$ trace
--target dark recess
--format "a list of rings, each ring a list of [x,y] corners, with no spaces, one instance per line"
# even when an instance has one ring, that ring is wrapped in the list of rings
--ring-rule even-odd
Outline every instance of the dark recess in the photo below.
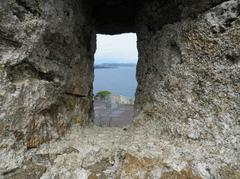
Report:
[[[197,18],[198,14],[205,11],[210,8],[217,5],[224,1],[224,0],[164,0],[93,0],[89,1],[85,0],[86,4],[91,8],[91,13],[94,19],[97,33],[102,34],[108,34],[112,35],[116,34],[132,32],[137,33],[137,31],[141,30],[140,28],[144,26],[148,29],[148,31],[154,32],[161,29],[164,25],[169,24],[180,21],[185,18]]]
[[[137,6],[137,0],[100,0],[96,1],[93,1],[93,15],[95,18],[97,33],[108,34],[116,34],[128,32],[135,32],[135,18]]]

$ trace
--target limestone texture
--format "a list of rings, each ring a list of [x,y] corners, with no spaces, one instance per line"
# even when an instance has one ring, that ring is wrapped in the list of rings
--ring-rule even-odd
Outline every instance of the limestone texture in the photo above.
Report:
[[[88,20],[88,16],[84,11],[84,4],[78,1],[50,0],[4,0],[0,2],[0,107],[0,142],[1,149],[13,145],[19,141],[29,148],[35,147],[40,144],[63,135],[69,126],[74,123],[80,123],[85,126],[89,123],[92,104],[93,56],[95,49],[95,33],[90,20]]]
[[[231,146],[236,146],[239,138],[240,100],[240,67],[240,58],[239,33],[240,25],[239,16],[240,12],[239,7],[239,1],[234,0],[225,2],[198,16],[198,18],[182,20],[173,24],[168,24],[158,31],[149,30],[143,22],[141,29],[144,29],[138,35],[138,40],[139,60],[137,73],[138,83],[138,87],[136,97],[136,104],[137,114],[143,115],[143,122],[149,119],[159,121],[162,125],[159,129],[163,134],[168,136],[189,138],[193,140],[219,140],[227,142],[224,138],[229,137],[233,138]]]
[[[240,33],[240,0],[148,0],[98,0],[0,0],[0,178],[67,179],[116,179],[183,179],[187,178],[200,179],[240,179]],[[99,128],[92,124],[93,109],[92,90],[94,53],[96,44],[96,33],[116,34],[125,32],[137,32],[139,59],[137,69],[138,86],[135,98],[135,116],[133,122],[124,128]]]

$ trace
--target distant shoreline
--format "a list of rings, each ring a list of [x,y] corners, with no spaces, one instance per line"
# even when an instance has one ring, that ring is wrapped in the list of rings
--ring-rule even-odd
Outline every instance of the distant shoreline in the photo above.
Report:
[[[95,70],[96,69],[106,69],[111,68],[126,67],[134,67],[138,64],[130,63],[102,63],[104,64],[100,64],[94,65]]]

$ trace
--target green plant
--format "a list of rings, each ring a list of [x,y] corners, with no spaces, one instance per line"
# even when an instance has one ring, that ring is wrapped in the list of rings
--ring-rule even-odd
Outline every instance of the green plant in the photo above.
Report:
[[[0,64],[0,70],[1,72],[4,68],[4,65],[2,64]]]
[[[112,94],[110,91],[101,91],[97,92],[97,93],[95,97],[96,98],[105,99],[105,97]]]

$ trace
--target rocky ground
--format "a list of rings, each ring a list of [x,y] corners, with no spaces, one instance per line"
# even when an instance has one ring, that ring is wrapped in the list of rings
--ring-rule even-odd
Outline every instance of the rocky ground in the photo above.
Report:
[[[239,155],[239,147],[231,145],[237,138],[226,138],[223,144],[222,138],[215,141],[197,141],[168,138],[160,135],[158,128],[161,124],[160,122],[146,121],[144,126],[139,127],[133,124],[124,130],[120,128],[106,128],[94,127],[83,128],[80,126],[74,126],[64,138],[43,145],[38,149],[25,150],[27,148],[22,148],[18,150],[10,149],[1,150],[0,159],[0,169],[2,178],[11,179],[25,178],[32,179],[38,178],[45,179],[80,179],[111,178],[125,178],[123,179],[142,178],[157,179],[161,178],[165,179],[206,178],[215,178],[237,179],[240,177],[239,168],[240,158],[236,156],[236,151]]]
[[[215,141],[201,140],[201,141],[183,138],[173,138],[170,136],[163,135],[159,129],[162,125],[161,121],[144,119],[142,114],[135,116],[133,122],[133,109],[132,100],[119,96],[110,96],[101,100],[95,100],[95,114],[94,125],[87,127],[83,127],[79,125],[74,125],[65,137],[40,146],[39,148],[27,150],[24,146],[20,145],[12,149],[6,148],[0,151],[0,178],[7,179],[113,179],[194,179],[209,178],[240,179],[240,166],[239,139],[235,136],[229,135],[224,138],[216,138]],[[191,130],[191,136],[194,136],[195,131]]]

